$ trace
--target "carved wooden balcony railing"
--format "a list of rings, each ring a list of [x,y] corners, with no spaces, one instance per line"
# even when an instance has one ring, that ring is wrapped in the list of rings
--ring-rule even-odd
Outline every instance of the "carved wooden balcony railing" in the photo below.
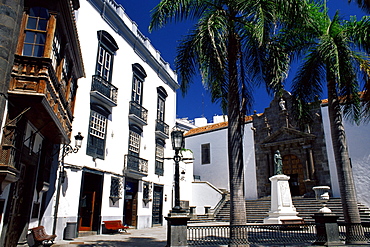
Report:
[[[73,116],[72,102],[66,98],[66,87],[58,81],[53,67],[49,58],[28,57],[15,55],[15,59],[9,89],[9,99],[14,105],[20,109],[30,107],[32,108],[26,114],[28,119],[40,130],[42,134],[51,138],[56,143],[60,143],[65,141],[69,141],[69,137],[71,132]]]
[[[117,100],[118,88],[102,78],[101,76],[95,75],[92,78],[91,93],[105,104],[111,107],[117,106]]]
[[[147,120],[148,110],[143,107],[139,104],[133,101],[131,101],[130,104],[129,115],[130,119],[141,125],[147,125]]]
[[[164,139],[168,139],[169,137],[169,126],[165,123],[162,121],[157,119],[156,122],[156,127],[155,131],[156,135]]]
[[[125,157],[124,172],[126,175],[126,176],[134,178],[139,178],[144,177],[148,175],[148,160],[146,160],[136,156],[127,154]]]

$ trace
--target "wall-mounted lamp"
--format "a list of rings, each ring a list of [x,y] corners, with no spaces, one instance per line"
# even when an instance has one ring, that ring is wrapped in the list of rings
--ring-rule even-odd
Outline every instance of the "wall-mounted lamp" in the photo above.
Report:
[[[62,151],[62,155],[61,159],[60,166],[58,181],[58,185],[56,191],[57,191],[56,198],[56,202],[55,206],[54,215],[53,229],[52,234],[55,234],[56,230],[57,219],[58,211],[60,196],[60,192],[62,184],[65,180],[66,174],[65,175],[64,164],[64,157],[71,153],[77,153],[81,147],[82,145],[82,141],[84,137],[81,134],[81,132],[77,132],[79,133],[75,137],[74,135],[75,141],[75,147],[73,147],[69,144],[63,144]]]

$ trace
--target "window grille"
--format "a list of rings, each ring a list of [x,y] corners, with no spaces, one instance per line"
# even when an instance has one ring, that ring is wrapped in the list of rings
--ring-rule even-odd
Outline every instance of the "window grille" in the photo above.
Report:
[[[164,157],[164,147],[162,145],[156,144],[156,148],[155,167],[155,174],[161,176],[163,176],[164,172],[164,167],[163,163]]]
[[[152,201],[151,196],[151,183],[147,182],[143,182],[143,201],[145,204],[145,205],[150,201]]]
[[[101,139],[104,139],[105,137],[106,132],[107,118],[104,116],[96,112],[92,112],[91,117],[90,130],[90,134]]]
[[[138,156],[140,149],[140,136],[139,134],[135,132],[130,130],[129,143],[129,150],[130,154],[137,154]]]
[[[110,198],[112,201],[114,205],[118,200],[122,198],[122,179],[118,177],[111,177],[110,195]]]
[[[95,158],[105,159],[105,142],[107,123],[107,117],[104,116],[94,111],[91,111],[90,123],[90,127],[87,146],[87,155],[89,155]]]

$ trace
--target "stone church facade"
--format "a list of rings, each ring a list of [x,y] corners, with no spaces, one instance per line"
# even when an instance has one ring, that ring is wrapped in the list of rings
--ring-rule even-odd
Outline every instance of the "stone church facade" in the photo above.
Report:
[[[262,197],[270,195],[270,184],[269,177],[274,176],[274,155],[277,150],[280,151],[283,163],[283,173],[291,178],[289,181],[292,196],[308,196],[312,195],[312,187],[319,185],[331,185],[329,168],[323,123],[321,113],[321,101],[311,104],[310,123],[302,127],[297,122],[293,116],[292,96],[285,90],[279,98],[278,94],[271,102],[269,107],[265,109],[264,113],[259,115],[254,114],[252,122],[253,126],[256,170],[257,190],[258,197]]]

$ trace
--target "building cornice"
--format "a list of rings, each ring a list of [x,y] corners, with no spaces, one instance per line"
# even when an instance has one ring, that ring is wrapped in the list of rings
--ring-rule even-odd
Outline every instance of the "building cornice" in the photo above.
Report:
[[[171,69],[169,64],[160,56],[160,52],[153,47],[149,39],[142,34],[137,28],[137,24],[128,17],[122,5],[118,4],[113,0],[87,0],[100,14],[103,20],[130,45],[137,55],[153,69],[165,84],[169,85],[171,89],[175,91],[179,88],[179,84],[177,82],[177,74]]]

